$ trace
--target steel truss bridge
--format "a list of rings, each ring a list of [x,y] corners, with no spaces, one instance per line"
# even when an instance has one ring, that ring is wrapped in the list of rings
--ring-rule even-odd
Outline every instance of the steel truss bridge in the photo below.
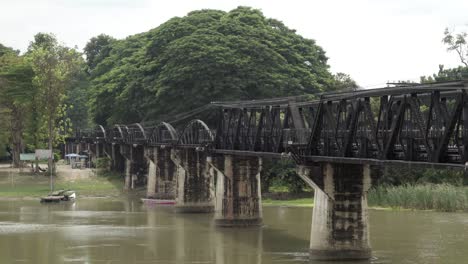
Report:
[[[125,125],[117,124],[110,127],[97,126],[93,129],[80,129],[67,141],[155,146],[169,146],[177,148],[193,148],[209,152],[229,154],[280,157],[286,155],[292,158],[299,164],[310,161],[334,161],[346,163],[369,163],[373,164],[399,162],[432,166],[463,166],[468,160],[468,139],[467,135],[468,123],[468,81],[453,81],[420,85],[404,85],[368,90],[321,94],[312,99],[305,96],[246,101],[215,102],[189,112],[169,117],[165,120]]]
[[[371,257],[367,211],[367,193],[372,183],[370,166],[393,163],[431,167],[444,166],[464,168],[468,158],[468,81],[453,81],[418,85],[400,85],[378,89],[322,94],[314,97],[302,96],[246,101],[214,102],[186,113],[170,116],[157,121],[107,127],[99,126],[93,129],[79,129],[73,137],[67,138],[66,150],[80,149],[83,144],[97,158],[103,153],[110,157],[113,169],[125,173],[125,186],[129,188],[142,170],[147,169],[147,197],[170,197],[175,200],[175,208],[181,212],[205,212],[214,211],[215,224],[221,226],[245,226],[262,224],[262,215],[260,177],[263,157],[279,158],[286,157],[293,159],[299,176],[314,189],[314,204],[311,230],[310,251],[311,258],[323,260],[366,259]]]

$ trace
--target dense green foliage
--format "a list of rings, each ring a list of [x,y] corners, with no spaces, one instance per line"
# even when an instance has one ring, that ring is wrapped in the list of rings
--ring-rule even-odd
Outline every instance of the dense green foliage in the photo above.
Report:
[[[229,12],[213,10],[203,10],[191,12],[185,17],[175,17],[158,27],[147,32],[131,36],[123,40],[115,40],[103,34],[92,39],[85,48],[92,87],[91,112],[96,123],[107,124],[118,122],[127,123],[152,119],[163,114],[180,112],[218,100],[250,99],[313,93],[330,89],[334,82],[333,76],[329,73],[325,52],[312,40],[303,38],[277,20],[267,18],[258,10],[245,7],[240,7]]]
[[[465,184],[468,185],[468,174],[459,169],[440,169],[418,168],[411,168],[403,166],[394,166],[388,165],[384,168],[374,171],[374,174],[379,176],[374,182],[380,185],[403,185],[410,184],[410,185],[427,183],[434,184],[448,184],[460,186]]]
[[[30,112],[32,99],[32,95],[37,93],[32,85],[33,70],[29,63],[23,56],[19,56],[17,51],[0,45],[0,109],[2,116],[0,124],[0,143],[11,142],[9,148],[12,154],[13,163],[18,167],[19,161],[19,154],[25,149],[25,141],[24,139],[27,122],[30,118]]]
[[[272,191],[272,187],[277,186],[281,186],[285,187],[284,190],[279,190],[285,192],[298,193],[302,192],[306,189],[308,189],[308,187],[302,179],[297,175],[296,170],[296,165],[293,161],[288,159],[284,160],[273,160],[263,159],[263,169],[261,177],[261,182],[262,192],[266,193],[267,192]]]
[[[350,75],[343,73],[339,72],[333,75],[334,79],[333,86],[332,84],[331,90],[336,91],[355,91],[359,89],[359,87],[357,83],[352,79]]]
[[[0,143],[7,143],[12,155],[14,165],[19,166],[19,153],[32,151],[36,148],[43,148],[47,145],[51,148],[61,142],[64,136],[70,131],[71,121],[82,121],[76,123],[85,125],[87,111],[85,107],[87,103],[86,95],[87,83],[87,77],[84,72],[84,60],[79,52],[59,44],[53,34],[38,33],[34,38],[26,53],[22,55],[10,48],[0,45],[0,106],[2,114],[0,125]],[[85,113],[84,115],[71,111],[78,108]]]

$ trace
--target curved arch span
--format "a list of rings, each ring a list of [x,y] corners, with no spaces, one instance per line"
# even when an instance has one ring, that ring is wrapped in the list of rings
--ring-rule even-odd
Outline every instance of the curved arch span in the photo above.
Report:
[[[178,145],[200,145],[213,142],[215,138],[212,132],[206,124],[206,123],[199,119],[196,119],[189,122],[184,129],[178,141]]]

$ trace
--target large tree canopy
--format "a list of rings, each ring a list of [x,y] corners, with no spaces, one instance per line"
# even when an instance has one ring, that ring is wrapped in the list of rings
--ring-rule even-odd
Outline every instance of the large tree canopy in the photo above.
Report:
[[[185,17],[175,17],[155,29],[120,40],[116,40],[104,35],[92,39],[85,48],[92,85],[91,108],[96,123],[105,124],[120,122],[126,123],[152,119],[158,116],[188,110],[218,100],[250,99],[321,92],[328,89],[333,83],[333,77],[329,71],[324,50],[316,44],[314,40],[303,38],[279,21],[267,18],[258,10],[245,7],[240,7],[229,12],[213,10],[203,10],[191,12]]]

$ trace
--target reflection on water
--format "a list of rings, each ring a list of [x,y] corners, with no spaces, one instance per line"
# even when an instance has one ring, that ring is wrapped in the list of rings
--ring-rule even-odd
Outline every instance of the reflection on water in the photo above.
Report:
[[[37,201],[0,201],[0,263],[214,263],[225,264],[240,263],[244,264],[293,263],[308,263],[308,250],[312,208],[264,207],[264,226],[260,228],[248,228],[242,229],[218,228],[213,225],[212,214],[174,214],[171,207],[156,207],[148,208],[134,200],[97,200],[81,199],[73,203],[64,203],[47,205],[41,204]],[[345,262],[353,263],[465,263],[468,258],[468,215],[461,213],[407,212],[370,211],[371,241],[375,258],[364,262]]]

